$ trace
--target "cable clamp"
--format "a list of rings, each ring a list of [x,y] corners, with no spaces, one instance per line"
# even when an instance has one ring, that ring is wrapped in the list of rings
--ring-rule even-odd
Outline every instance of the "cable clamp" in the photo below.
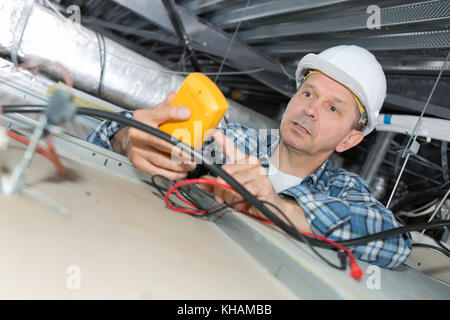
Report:
[[[405,158],[408,154],[409,156],[413,155],[417,155],[418,151],[419,151],[420,145],[417,141],[418,140],[413,139],[411,142],[411,143],[407,148],[399,150],[398,152],[402,152],[402,158]],[[408,132],[405,132],[406,135],[410,137],[411,137]]]

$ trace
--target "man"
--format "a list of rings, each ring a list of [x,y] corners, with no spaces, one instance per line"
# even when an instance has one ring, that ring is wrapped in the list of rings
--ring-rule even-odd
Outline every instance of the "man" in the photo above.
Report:
[[[386,80],[380,64],[370,52],[358,46],[338,46],[326,50],[319,54],[308,54],[299,62],[296,75],[298,89],[288,104],[281,121],[279,135],[260,136],[255,131],[239,125],[230,125],[215,134],[203,147],[217,149],[216,159],[225,156],[230,160],[222,167],[258,199],[273,203],[280,208],[299,230],[318,234],[337,241],[360,237],[399,226],[391,212],[371,196],[368,185],[360,176],[338,168],[331,168],[328,158],[334,151],[342,152],[356,145],[374,129],[378,115],[386,95]],[[133,128],[123,128],[114,123],[105,122],[89,136],[88,140],[126,155],[136,167],[151,174],[160,174],[175,180],[183,178],[196,167],[184,153],[169,144]],[[406,260],[411,250],[411,243],[406,235],[399,235],[357,246],[352,252],[358,259],[370,262],[386,268],[394,268]],[[141,110],[126,115],[154,127],[168,120],[183,120],[189,118],[189,110],[182,107],[168,107],[174,94],[169,94],[163,103],[151,109]],[[209,187],[219,203],[231,203],[242,198],[237,193],[218,187]],[[206,176],[207,179],[224,182],[221,178]],[[179,161],[173,158],[174,153],[185,161]],[[249,209],[255,214],[261,214],[253,208]],[[230,137],[234,145],[229,144]]]

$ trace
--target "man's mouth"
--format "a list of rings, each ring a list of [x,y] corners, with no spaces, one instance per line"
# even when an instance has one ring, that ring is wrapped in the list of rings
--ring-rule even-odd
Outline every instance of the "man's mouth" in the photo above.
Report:
[[[311,135],[311,132],[304,126],[300,123],[295,121],[293,122],[292,122],[294,127],[299,131],[306,134]]]

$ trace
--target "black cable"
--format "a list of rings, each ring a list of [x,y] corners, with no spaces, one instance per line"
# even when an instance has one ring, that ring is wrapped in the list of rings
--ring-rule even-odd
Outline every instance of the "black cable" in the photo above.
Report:
[[[418,204],[422,204],[430,202],[434,199],[443,197],[447,191],[442,188],[447,185],[445,183],[444,185],[428,189],[428,190],[411,193],[398,199],[396,203],[391,207],[391,211],[395,214],[401,211],[407,211],[413,209]]]
[[[169,179],[163,176],[159,175],[153,175],[151,178],[151,182],[148,182],[163,196],[161,197],[165,198],[167,192],[173,184],[173,182]],[[177,188],[178,192],[187,200],[191,202],[196,208],[201,208],[201,204],[195,199],[185,192],[183,187],[179,188]],[[184,207],[180,206],[169,198],[169,202],[172,206],[177,208],[180,209],[189,210],[193,210],[193,208],[191,207]],[[156,178],[162,179],[163,180],[171,186],[168,188],[162,186],[155,182]],[[193,214],[191,215],[200,216],[208,216],[209,214]]]
[[[437,220],[427,223],[423,223],[411,225],[395,228],[361,237],[337,242],[341,245],[346,247],[358,245],[386,238],[391,237],[405,233],[408,233],[414,231],[420,231],[424,229],[433,229],[445,227],[450,225],[450,220]]]
[[[313,245],[310,245],[310,248],[316,255],[330,266],[340,270],[345,270],[346,268],[346,260],[342,258],[347,256],[345,252],[344,251],[345,256],[341,255],[343,254],[338,254],[339,261],[340,259],[341,266],[338,266],[334,264],[324,257],[317,251],[315,250]],[[264,203],[269,205],[275,209],[286,219],[291,226],[295,228],[295,227],[291,220],[285,215],[281,209],[272,203],[265,201],[263,201]],[[331,244],[329,245],[333,248],[335,248],[335,246]],[[324,243],[328,244],[329,243],[325,242]]]
[[[450,251],[441,241],[434,239],[435,242],[444,250],[450,255]]]
[[[412,246],[415,247],[420,247],[429,248],[439,252],[445,255],[450,258],[450,252],[447,248],[443,249],[443,248],[428,244],[422,243],[413,243]]]
[[[144,124],[117,114],[100,110],[87,108],[79,108],[76,113],[83,115],[105,118],[122,124],[126,126],[131,126],[155,136],[173,144],[177,144],[177,146],[191,154],[193,157],[202,161],[204,166],[216,175],[221,177],[238,193],[251,205],[259,211],[268,219],[281,229],[296,239],[304,242],[310,245],[332,249],[333,245],[318,239],[304,237],[297,229],[290,226],[284,222],[265,206],[265,204],[250,193],[232,177],[217,165],[213,163],[206,162],[198,151],[185,144],[165,133],[155,128],[150,127]],[[436,220],[432,222],[417,224],[396,228],[368,235],[363,237],[346,240],[336,242],[346,247],[359,245],[413,231],[420,231],[424,229],[432,229],[445,227],[450,225],[450,220]],[[28,112],[40,112],[44,110],[45,106],[41,105],[29,106],[3,106],[3,113],[17,112],[21,113]]]
[[[246,203],[245,199],[238,201],[212,208],[206,209],[201,206],[196,205],[196,209],[206,211],[206,213],[195,215],[197,214],[188,213],[191,215],[200,216],[204,217],[219,213],[219,212],[232,207],[239,204]],[[316,255],[330,266],[339,270],[346,270],[346,253],[342,252],[338,257],[341,265],[339,266],[334,264],[320,254],[314,247],[310,245],[310,248]],[[172,182],[168,179],[160,175],[152,176],[152,183],[164,197],[165,195],[161,189],[167,192],[168,190],[167,188],[163,188],[154,182],[155,176],[164,180],[168,183],[172,185]],[[288,222],[291,227],[296,228],[292,222],[279,207],[267,201],[262,201],[263,203],[271,206],[277,210]],[[184,208],[171,204],[179,209],[184,209]],[[177,189],[181,192],[184,186]],[[191,210],[191,208],[188,209]]]
[[[158,178],[165,180],[172,186],[173,185],[172,181],[162,176],[158,175],[155,175],[151,177],[151,182],[147,182],[154,187],[161,195],[164,199],[166,195],[166,193],[170,188],[171,187],[167,188],[162,186],[155,182],[155,179]],[[177,208],[180,209],[189,210],[193,210],[193,208],[191,207],[184,207],[179,205],[169,197],[168,201],[172,206]],[[183,190],[179,189],[178,189],[181,194],[188,200],[192,202],[196,207],[198,207],[198,203],[190,197],[183,192]],[[200,214],[202,213],[196,214],[194,213],[190,215],[192,215],[198,217],[204,217],[208,215]]]
[[[165,193],[162,191],[167,191],[170,189],[161,186],[155,182],[156,178],[158,178],[163,177],[158,175],[154,175],[151,177],[151,181],[150,184],[164,197],[165,197]],[[166,179],[165,177],[162,178]],[[168,180],[170,181],[171,180],[167,179]]]
[[[22,104],[18,104],[16,105],[6,105],[2,106],[3,112],[4,113],[38,113],[43,112],[46,106],[44,105],[40,105]]]
[[[169,190],[165,188],[164,188],[156,183],[153,179],[157,176],[152,176],[152,178],[150,184],[151,185],[161,194],[164,199],[165,197],[165,193],[162,191],[165,190]],[[192,208],[184,207],[180,206],[169,198],[168,201],[171,205],[180,209],[189,210],[193,209]]]
[[[206,211],[206,213],[198,214],[190,214],[199,217],[204,217],[216,214],[228,208],[232,208],[236,205],[241,204],[247,202],[244,200],[234,202],[207,209],[202,208],[200,209]],[[346,262],[347,254],[341,250],[338,253],[338,257],[341,265],[339,266],[334,264],[325,258],[311,246],[311,250],[321,259],[332,267],[341,270],[346,270]],[[442,248],[427,244],[417,243],[412,244],[413,247],[424,247],[436,250],[445,255],[450,257],[450,250],[444,246],[440,241],[436,241]],[[291,226],[293,226],[293,224],[280,208],[275,205],[271,203],[266,201],[261,201],[264,203],[271,206],[275,209],[288,221]],[[418,229],[423,229],[423,225],[412,226]],[[170,183],[170,180],[162,176],[157,176],[163,179]],[[156,184],[155,183],[155,187],[159,189],[161,187]],[[163,196],[165,195],[160,189],[159,191]],[[393,229],[384,232],[387,234]],[[178,189],[180,192],[183,186]],[[166,192],[169,189],[164,188]],[[182,209],[182,207],[173,206]],[[342,241],[337,243],[342,244]],[[335,248],[334,246],[331,248]]]
[[[261,212],[264,216],[287,233],[295,238],[304,242],[309,245],[311,245],[309,239],[300,233],[299,233],[297,229],[290,226],[285,223],[269,209],[258,199],[253,195],[231,176],[223,170],[220,166],[205,160],[200,152],[182,142],[166,133],[137,121],[125,117],[121,115],[101,110],[86,108],[78,108],[77,113],[81,115],[100,117],[108,119],[122,124],[126,126],[131,126],[150,134],[175,145],[186,151],[195,159],[199,160],[210,171],[223,179],[227,183],[251,205]]]
[[[204,207],[203,205],[197,202],[193,198],[186,194],[183,189],[188,186],[180,186],[177,190],[182,194],[185,199],[189,201],[197,207],[194,209],[206,211],[202,216],[207,216],[216,214],[228,208],[231,208],[239,204],[246,203],[246,200],[241,200],[227,204],[216,206],[209,208]],[[154,181],[157,178],[164,180],[172,186],[174,185],[171,180],[163,176],[159,175],[155,175],[151,177],[151,184],[164,198],[167,192],[170,188],[163,187]],[[187,209],[192,210],[192,208],[182,207],[179,206],[173,202],[171,204],[175,207],[179,209]],[[285,217],[284,213],[279,209],[278,209],[281,214]],[[213,196],[207,195],[212,199]],[[266,202],[271,205],[273,204]]]

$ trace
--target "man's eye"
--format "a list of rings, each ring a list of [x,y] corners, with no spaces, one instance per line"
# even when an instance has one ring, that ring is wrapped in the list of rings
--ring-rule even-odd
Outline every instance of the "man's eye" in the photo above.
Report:
[[[310,98],[308,97],[312,97],[312,94],[310,92],[306,91],[303,93],[306,97]]]
[[[331,105],[330,107],[330,111],[334,112],[338,112],[338,110],[335,106]]]

